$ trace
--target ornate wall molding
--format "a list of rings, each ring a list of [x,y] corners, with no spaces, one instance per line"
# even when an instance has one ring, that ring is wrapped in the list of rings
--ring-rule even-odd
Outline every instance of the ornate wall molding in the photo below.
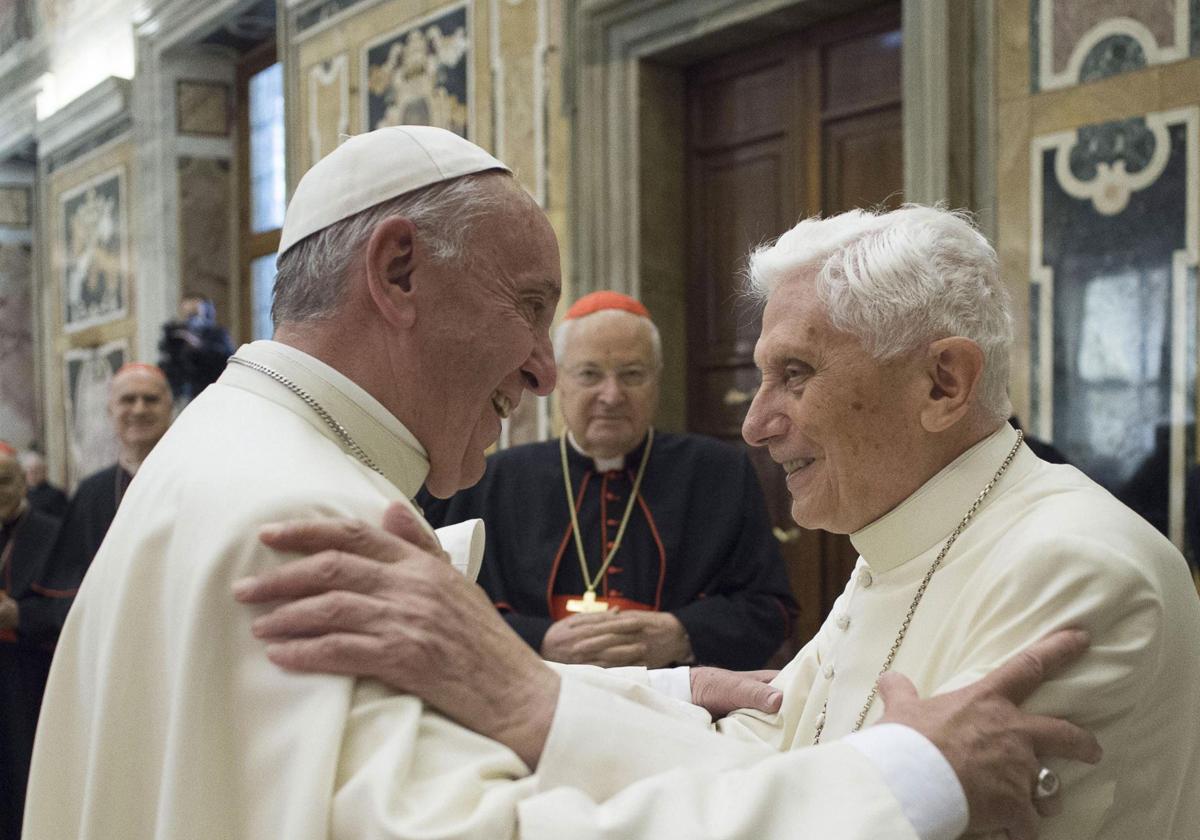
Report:
[[[1030,41],[1031,85],[1034,92],[1059,89],[1200,54],[1200,0],[1168,0],[1149,3],[1144,0],[1109,0],[1103,4],[1085,0],[1030,0]]]
[[[342,53],[322,64],[314,65],[309,72],[308,95],[310,165],[315,165],[321,158],[335,147],[339,137],[349,133],[350,108],[350,91],[348,61],[348,54]],[[325,142],[329,139],[323,136],[322,117],[336,112],[332,142]],[[329,106],[328,97],[334,98],[334,104]]]

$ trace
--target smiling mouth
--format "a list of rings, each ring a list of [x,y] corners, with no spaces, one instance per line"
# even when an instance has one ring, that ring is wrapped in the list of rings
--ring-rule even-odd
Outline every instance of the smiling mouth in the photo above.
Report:
[[[506,396],[497,390],[491,397],[491,403],[498,416],[502,419],[507,419],[511,414],[514,407],[511,400]]]
[[[800,458],[782,462],[782,465],[788,477],[804,469],[813,463],[817,459],[813,458]]]

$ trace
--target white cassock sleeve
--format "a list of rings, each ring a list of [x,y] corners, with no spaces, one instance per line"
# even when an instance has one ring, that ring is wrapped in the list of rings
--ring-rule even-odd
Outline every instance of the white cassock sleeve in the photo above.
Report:
[[[345,733],[335,786],[331,837],[342,840],[462,838],[532,840],[607,838],[619,840],[702,840],[719,837],[752,840],[814,838],[910,840],[917,837],[879,770],[861,751],[842,743],[782,754],[765,744],[717,734],[704,710],[666,697],[646,686],[644,673],[629,673],[638,683],[595,668],[561,667],[562,690],[552,729],[537,773],[531,776],[514,753],[423,708],[414,698],[393,695],[369,680],[358,685]]]
[[[851,745],[837,743],[781,754],[766,744],[719,735],[696,716],[670,716],[633,699],[569,676],[563,678],[559,706],[537,773],[537,794],[518,803],[521,840],[601,840],[741,838],[756,840],[822,838],[907,840],[917,836],[875,765]]]

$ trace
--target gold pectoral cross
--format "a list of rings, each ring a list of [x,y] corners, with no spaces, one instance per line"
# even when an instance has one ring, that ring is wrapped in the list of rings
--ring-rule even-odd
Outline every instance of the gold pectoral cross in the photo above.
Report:
[[[608,602],[603,600],[598,600],[594,591],[588,590],[583,594],[582,599],[574,599],[568,600],[566,607],[567,611],[578,613],[596,613],[608,611],[609,607]]]

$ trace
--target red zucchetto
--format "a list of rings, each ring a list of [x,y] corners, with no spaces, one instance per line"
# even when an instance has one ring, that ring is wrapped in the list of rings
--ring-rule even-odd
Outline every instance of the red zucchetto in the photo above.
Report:
[[[567,311],[564,320],[569,320],[579,318],[605,310],[622,310],[652,320],[649,312],[643,304],[635,299],[624,294],[612,291],[598,291],[586,295],[575,302]]]

